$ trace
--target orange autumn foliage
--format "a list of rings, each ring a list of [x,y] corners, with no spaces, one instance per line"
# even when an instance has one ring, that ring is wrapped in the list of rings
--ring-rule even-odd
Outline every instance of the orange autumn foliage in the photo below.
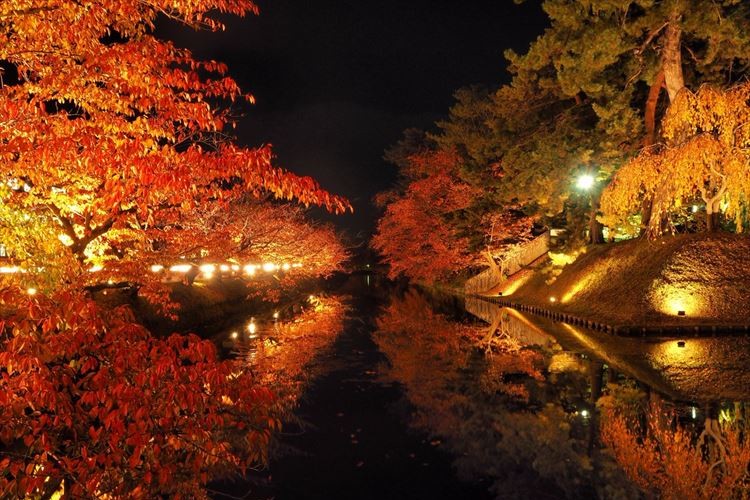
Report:
[[[601,438],[630,479],[645,492],[658,498],[671,499],[691,498],[716,499],[746,498],[750,487],[750,477],[748,472],[750,465],[750,442],[744,422],[738,421],[719,424],[713,419],[706,419],[706,431],[696,439],[696,433],[676,422],[664,421],[664,415],[653,405],[648,414],[648,427],[644,430],[627,418],[611,410],[602,421]]]
[[[0,467],[0,498],[21,498],[36,494],[46,497],[62,489],[73,498],[153,498],[162,494],[174,498],[205,498],[207,482],[263,462],[270,433],[278,425],[271,411],[275,399],[269,391],[259,385],[239,361],[217,361],[214,344],[191,336],[174,335],[165,340],[154,339],[125,309],[103,310],[82,293],[62,291],[49,297],[30,296],[8,287],[0,293],[4,316],[0,328]]]
[[[685,204],[697,198],[703,201],[708,216],[722,212],[736,222],[740,232],[746,219],[747,201],[750,197],[750,155],[747,150],[750,145],[750,84],[746,83],[728,90],[720,90],[707,86],[701,87],[695,94],[684,88],[671,105],[663,121],[663,134],[665,142],[644,151],[624,165],[617,173],[613,181],[603,192],[601,202],[604,223],[611,226],[622,224],[630,215],[638,212],[645,197],[654,200],[650,232],[657,235],[662,216],[673,213]]]
[[[377,231],[372,240],[372,245],[390,265],[389,275],[394,278],[402,275],[414,280],[432,282],[444,279],[471,263],[474,257],[470,251],[468,239],[460,235],[447,224],[447,219],[469,206],[475,193],[474,188],[459,180],[456,170],[459,160],[454,153],[443,151],[429,151],[409,157],[409,165],[404,173],[411,181],[401,195],[392,196],[385,213],[378,223]]]
[[[217,105],[246,97],[227,74],[225,65],[212,61],[197,61],[190,53],[154,36],[153,27],[158,15],[198,28],[223,29],[213,11],[241,14],[258,10],[249,0],[204,0],[193,2],[114,0],[98,0],[89,2],[55,1],[3,2],[0,6],[0,32],[4,34],[0,57],[7,65],[0,89],[0,171],[11,187],[3,195],[2,204],[56,228],[65,242],[56,251],[93,264],[116,256],[118,260],[142,260],[128,250],[158,246],[162,240],[191,237],[196,247],[209,244],[181,230],[195,208],[216,205],[226,209],[246,194],[270,193],[279,198],[323,206],[336,213],[351,209],[347,201],[323,191],[313,179],[298,176],[274,167],[270,147],[244,148],[233,145],[226,134],[235,121]]]

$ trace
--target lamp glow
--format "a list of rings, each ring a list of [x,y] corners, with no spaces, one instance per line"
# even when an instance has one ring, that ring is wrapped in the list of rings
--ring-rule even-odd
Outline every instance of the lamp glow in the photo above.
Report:
[[[267,272],[271,272],[275,270],[276,269],[276,265],[272,263],[268,262],[266,263],[264,263],[262,267],[263,271]]]
[[[584,190],[590,190],[594,185],[595,181],[594,177],[588,174],[585,174],[578,177],[576,184],[577,188]]]

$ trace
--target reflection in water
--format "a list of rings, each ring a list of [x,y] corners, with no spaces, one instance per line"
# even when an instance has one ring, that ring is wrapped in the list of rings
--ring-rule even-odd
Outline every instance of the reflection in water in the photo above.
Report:
[[[749,401],[748,360],[750,345],[747,338],[667,340],[624,339],[544,320],[475,299],[466,301],[466,310],[484,321],[489,327],[456,322],[434,312],[425,298],[414,291],[393,300],[380,316],[375,340],[389,361],[384,376],[403,385],[414,411],[413,425],[440,438],[457,458],[456,467],[464,476],[493,478],[493,491],[499,497],[561,497],[636,498],[643,494],[677,498],[746,497],[749,493],[750,442],[745,436],[746,405],[738,401]]]
[[[320,366],[314,363],[314,359],[328,349],[343,329],[346,310],[344,303],[345,298],[340,296],[328,297],[311,295],[306,302],[305,307],[290,319],[284,320],[278,311],[266,322],[251,316],[244,326],[238,326],[226,334],[225,344],[245,358],[248,369],[254,373],[259,383],[272,389],[279,399],[279,408],[283,417],[289,417],[307,383],[319,373]]]
[[[549,349],[554,348],[550,340],[536,333],[526,332],[526,337],[539,341],[531,348],[513,335],[521,330],[504,319],[494,322],[508,327],[489,338],[485,327],[459,324],[433,312],[426,300],[413,291],[401,298],[395,298],[379,319],[375,340],[388,359],[387,377],[402,384],[414,409],[414,425],[444,440],[446,446],[457,457],[456,468],[465,477],[490,477],[493,481],[492,491],[499,497],[574,497],[609,496],[597,486],[594,477],[604,475],[610,478],[609,487],[625,498],[635,496],[635,490],[616,469],[613,461],[589,456],[587,375],[578,371],[557,373],[558,384],[549,383],[544,374]]]

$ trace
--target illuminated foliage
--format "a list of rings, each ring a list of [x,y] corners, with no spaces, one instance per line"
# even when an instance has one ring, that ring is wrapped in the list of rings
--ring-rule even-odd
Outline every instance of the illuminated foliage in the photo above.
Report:
[[[12,256],[9,264],[17,271],[0,277],[0,498],[47,497],[62,493],[73,498],[206,498],[206,483],[264,463],[271,432],[278,428],[278,400],[238,361],[218,361],[213,345],[190,335],[155,339],[124,307],[107,311],[92,301],[89,291],[98,284],[127,285],[170,312],[168,290],[150,270],[152,264],[170,265],[181,256],[192,261],[209,256],[216,261],[242,257],[301,263],[299,277],[326,275],[337,269],[346,253],[331,229],[307,222],[302,211],[281,201],[319,205],[335,213],[351,209],[347,201],[322,190],[315,181],[273,167],[269,146],[251,149],[235,146],[227,133],[234,124],[226,105],[246,98],[220,63],[196,61],[189,52],[154,36],[154,24],[159,16],[194,28],[223,29],[217,15],[256,12],[255,4],[247,0],[98,0],[85,2],[28,0],[0,3],[0,62],[0,240]]]
[[[160,495],[187,498],[205,497],[206,482],[263,462],[270,433],[278,424],[269,412],[275,399],[267,389],[261,388],[237,361],[217,361],[214,345],[193,336],[172,336],[165,340],[154,339],[123,309],[104,311],[79,292],[60,292],[50,297],[30,296],[8,287],[0,293],[4,318],[0,340],[0,475],[0,496],[20,498],[36,493],[45,498],[62,489],[74,499],[104,496],[150,498]]]
[[[273,167],[270,147],[247,149],[234,146],[225,134],[233,122],[228,112],[213,105],[246,98],[220,63],[196,61],[189,52],[153,36],[153,25],[159,14],[197,28],[222,29],[222,25],[208,13],[213,10],[241,14],[257,8],[248,0],[184,2],[98,1],[83,4],[75,2],[4,2],[0,9],[0,30],[4,35],[0,56],[9,69],[0,89],[0,173],[13,189],[2,200],[11,209],[22,209],[32,217],[48,219],[64,241],[57,250],[94,265],[113,256],[121,260],[132,253],[160,245],[160,241],[188,237],[182,228],[194,208],[213,204],[224,207],[248,193],[269,192],[280,198],[321,205],[336,213],[349,209],[347,201],[323,191],[312,179],[297,176]],[[191,234],[196,248],[203,243]]]
[[[472,260],[468,240],[460,235],[448,222],[452,216],[456,216],[470,204],[474,190],[456,178],[457,158],[453,153],[427,151],[410,157],[407,166],[402,171],[409,183],[402,194],[391,194],[384,216],[379,221],[377,230],[371,245],[382,254],[390,265],[390,277],[404,275],[414,280],[432,282],[447,278],[456,271],[470,264]]]
[[[685,85],[695,90],[702,84],[725,85],[746,78],[750,40],[747,35],[750,12],[745,3],[734,0],[652,1],[591,1],[547,0],[541,4],[551,24],[523,55],[507,51],[512,83],[490,90],[467,88],[458,91],[448,119],[438,124],[442,131],[433,138],[442,147],[457,150],[463,162],[462,180],[483,190],[483,202],[473,209],[488,213],[508,204],[519,204],[526,212],[552,217],[565,210],[571,232],[577,228],[575,210],[596,208],[582,205],[574,187],[574,178],[582,171],[596,172],[601,184],[643,146],[656,142],[664,109]],[[644,222],[650,220],[648,198],[642,212]]]
[[[704,85],[696,94],[684,89],[676,98],[664,119],[664,133],[665,142],[642,152],[623,167],[603,195],[602,208],[605,214],[604,221],[609,225],[616,225],[638,210],[641,200],[645,197],[653,199],[653,212],[656,217],[652,218],[651,233],[658,236],[660,218],[678,211],[682,207],[696,199],[702,200],[705,205],[708,230],[716,229],[716,214],[723,212],[726,216],[734,218],[738,231],[742,231],[750,192],[750,155],[746,152],[750,141],[750,107],[747,103],[750,96],[750,85],[743,84],[724,92]]]

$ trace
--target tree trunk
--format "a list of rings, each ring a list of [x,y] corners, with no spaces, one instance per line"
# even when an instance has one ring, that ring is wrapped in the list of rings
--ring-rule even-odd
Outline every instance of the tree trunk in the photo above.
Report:
[[[642,202],[641,218],[640,237],[647,235],[649,226],[651,221],[652,214],[653,208],[653,199],[652,195],[646,194]]]
[[[647,147],[656,143],[656,111],[661,90],[665,82],[665,76],[663,68],[656,76],[655,79],[650,88],[648,98],[646,103],[644,121],[645,121],[646,135],[644,138],[644,146]]]
[[[664,79],[670,102],[673,102],[676,96],[684,86],[684,79],[681,60],[681,32],[680,21],[681,16],[679,12],[675,10],[670,17],[668,25],[664,34],[662,54]]]
[[[706,216],[706,220],[707,232],[711,233],[717,231],[719,226],[719,213],[712,211],[707,207]]]
[[[591,211],[589,221],[589,244],[600,244],[604,243],[603,230],[603,226],[597,219],[597,215],[600,205],[601,193],[594,195],[592,193],[591,204]]]

